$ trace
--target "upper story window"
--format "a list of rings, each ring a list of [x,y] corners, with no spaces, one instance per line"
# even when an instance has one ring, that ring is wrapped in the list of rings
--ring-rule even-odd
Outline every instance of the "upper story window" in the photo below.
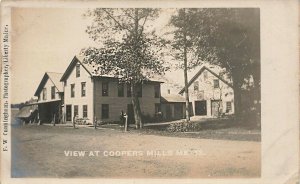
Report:
[[[204,90],[200,90],[202,91],[199,91],[197,95],[197,99],[202,100],[204,99]]]
[[[108,82],[104,82],[103,80],[102,85],[102,96],[108,96],[109,95],[108,86]]]
[[[118,97],[124,97],[124,83],[118,83]]]
[[[82,82],[81,85],[81,96],[84,97],[86,96],[86,82]]]
[[[76,77],[80,77],[80,64],[77,64],[76,67]]]
[[[154,94],[155,98],[159,98],[160,96],[160,85],[155,85],[154,88]]]
[[[214,88],[219,88],[219,80],[218,79],[215,79],[213,80]]]
[[[75,84],[71,84],[71,89],[70,87],[71,91],[71,97],[75,97]]]
[[[142,84],[138,84],[140,85],[137,85],[136,89],[136,93],[138,97],[142,97]]]
[[[204,81],[207,80],[208,76],[208,72],[205,70],[203,73],[203,77]]]
[[[43,100],[47,100],[47,89],[45,88],[44,87],[42,92],[43,94]]]
[[[132,96],[131,93],[131,85],[129,84],[127,84],[127,97],[131,97]]]
[[[51,99],[55,99],[55,86],[52,86],[51,89]]]
[[[195,81],[194,84],[194,91],[199,91],[199,81]]]

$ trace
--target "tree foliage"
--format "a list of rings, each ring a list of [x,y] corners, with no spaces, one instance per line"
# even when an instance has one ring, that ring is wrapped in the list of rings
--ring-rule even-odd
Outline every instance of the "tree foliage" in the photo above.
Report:
[[[233,8],[223,9],[196,9],[188,12],[190,17],[194,17],[192,23],[187,28],[193,37],[191,45],[191,48],[195,49],[195,56],[197,59],[191,61],[191,66],[196,66],[205,61],[219,66],[225,68],[232,80],[235,94],[235,111],[238,116],[242,109],[241,98],[241,94],[245,87],[252,88],[257,99],[260,99],[260,32],[259,9]],[[255,84],[251,86],[247,85],[252,79]]]
[[[138,83],[148,79],[152,76],[159,74],[163,74],[168,68],[166,64],[163,61],[161,48],[163,48],[163,42],[157,37],[153,28],[147,23],[153,21],[158,15],[158,9],[131,9],[97,9],[88,12],[87,16],[93,16],[93,25],[87,27],[87,32],[93,40],[100,42],[103,44],[101,48],[90,47],[83,50],[83,54],[85,55],[85,61],[91,64],[96,64],[97,68],[94,70],[100,74],[108,74],[113,75],[129,83]],[[135,21],[139,24],[135,27]],[[139,11],[137,15],[136,14],[135,10]]]
[[[163,55],[162,50],[164,44],[156,35],[152,22],[158,17],[159,9],[148,9],[126,8],[122,9],[98,8],[87,12],[86,16],[93,18],[92,25],[87,27],[86,31],[92,39],[102,46],[98,48],[94,47],[85,48],[82,52],[85,57],[84,62],[87,62],[95,67],[95,72],[102,75],[110,75],[119,78],[121,82],[131,84],[132,101],[134,108],[135,119],[137,127],[142,127],[141,112],[136,91],[136,87],[152,76],[159,74],[163,74],[168,68],[162,59]]]
[[[192,31],[197,37],[197,42],[195,42],[197,49],[198,61],[207,61],[213,64],[215,64],[227,69],[227,70],[232,77],[234,82],[241,88],[244,83],[245,79],[249,79],[250,76],[254,78],[258,85],[260,82],[260,35],[259,37],[260,32],[259,9],[247,9],[243,8],[241,9],[235,8],[237,9],[201,9],[196,13],[192,15],[200,21],[192,26]],[[197,62],[192,64],[198,64]]]

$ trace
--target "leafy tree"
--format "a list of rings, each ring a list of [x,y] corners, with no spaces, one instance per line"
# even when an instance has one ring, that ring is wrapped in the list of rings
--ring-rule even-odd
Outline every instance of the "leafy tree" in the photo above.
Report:
[[[83,49],[82,53],[83,53],[85,57],[84,61],[94,66],[95,71],[93,72],[103,75],[111,75],[118,78],[120,82],[126,83],[130,85],[133,105],[136,128],[142,128],[143,125],[141,111],[138,96],[138,87],[148,80],[152,76],[159,74],[163,74],[168,68],[162,59],[163,55],[161,49],[164,44],[155,34],[155,30],[152,25],[153,21],[159,16],[159,9],[149,9],[127,8],[121,9],[99,8],[86,12],[86,16],[94,18],[93,19],[92,25],[88,26],[86,31],[92,39],[101,45],[99,48],[91,47]]]
[[[252,9],[241,8],[227,9],[221,8],[223,9],[198,9],[193,11],[189,11],[189,16],[193,16],[196,21],[189,25],[189,30],[193,36],[194,40],[192,44],[196,51],[197,59],[191,65],[197,65],[202,61],[206,61],[220,66],[226,69],[232,80],[234,91],[235,114],[240,117],[242,110],[241,97],[242,91],[249,80],[253,80],[254,85],[251,86],[256,96],[256,98],[259,102],[260,96],[260,32],[259,9],[250,8]]]
[[[193,63],[192,59],[195,59],[195,53],[193,41],[194,41],[194,33],[192,32],[191,31],[189,26],[193,24],[196,21],[193,16],[195,9],[188,9],[182,8],[184,9],[177,9],[174,15],[172,15],[169,24],[169,26],[173,27],[172,31],[167,33],[168,34],[172,34],[173,36],[170,43],[173,57],[176,61],[179,61],[178,67],[183,69],[184,73],[185,98],[185,103],[186,121],[190,121],[189,108],[189,99],[188,82],[188,78],[187,73],[191,62],[192,63]]]

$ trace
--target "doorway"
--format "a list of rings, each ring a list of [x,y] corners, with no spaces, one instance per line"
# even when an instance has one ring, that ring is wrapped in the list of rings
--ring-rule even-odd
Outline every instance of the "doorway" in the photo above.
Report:
[[[66,105],[66,121],[72,121],[72,105]]]
[[[195,101],[195,115],[207,115],[207,104],[206,100],[201,100],[203,101]]]

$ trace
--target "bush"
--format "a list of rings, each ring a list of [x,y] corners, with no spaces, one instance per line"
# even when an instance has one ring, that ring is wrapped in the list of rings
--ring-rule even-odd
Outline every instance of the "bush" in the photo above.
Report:
[[[170,124],[167,128],[167,131],[172,132],[190,132],[197,131],[201,130],[201,127],[199,122],[191,122],[181,121],[179,122]]]

